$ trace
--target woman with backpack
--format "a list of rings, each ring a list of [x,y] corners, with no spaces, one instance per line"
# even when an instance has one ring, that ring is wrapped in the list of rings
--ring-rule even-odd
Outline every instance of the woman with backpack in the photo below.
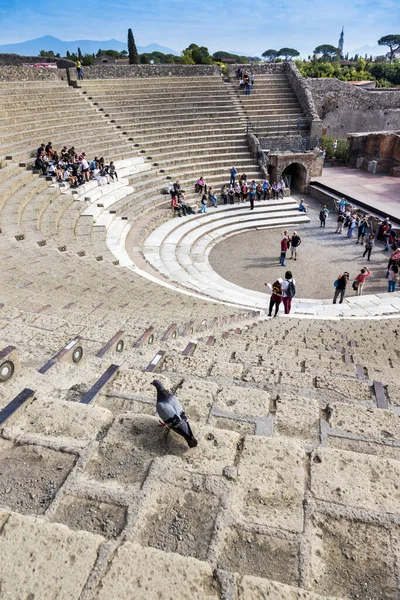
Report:
[[[284,309],[285,314],[290,314],[292,298],[295,296],[296,292],[295,284],[295,280],[293,279],[291,271],[287,271],[285,274],[285,279],[282,284],[283,299]]]
[[[282,301],[282,285],[283,281],[280,277],[272,286],[272,293],[270,299],[268,316],[272,318],[272,311],[275,305],[275,310],[274,317],[276,317],[278,313],[280,305]],[[271,288],[271,284],[264,283],[265,285]]]

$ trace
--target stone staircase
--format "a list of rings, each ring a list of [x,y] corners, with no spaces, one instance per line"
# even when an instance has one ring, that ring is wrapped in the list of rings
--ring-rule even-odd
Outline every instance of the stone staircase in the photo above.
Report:
[[[235,96],[240,103],[249,124],[249,130],[259,137],[269,137],[307,135],[308,131],[308,122],[304,118],[304,114],[299,102],[289,82],[287,74],[283,72],[279,73],[257,74],[255,78],[255,83],[250,95],[246,96],[244,90],[240,90],[238,81],[234,80],[228,84],[231,96]]]

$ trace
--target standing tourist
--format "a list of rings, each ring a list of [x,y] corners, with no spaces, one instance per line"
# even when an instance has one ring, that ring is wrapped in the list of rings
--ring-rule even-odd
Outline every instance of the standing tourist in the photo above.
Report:
[[[338,277],[334,284],[335,286],[335,291],[333,300],[333,304],[336,304],[337,299],[340,295],[340,297],[339,303],[342,303],[345,296],[346,291],[346,287],[348,283],[349,279],[349,274],[348,272],[344,272],[343,274]]]
[[[81,61],[78,59],[75,63],[76,68],[77,72],[77,76],[78,80],[82,80],[84,79],[83,74]]]
[[[282,266],[286,266],[285,261],[286,257],[286,253],[289,247],[288,242],[289,238],[288,233],[286,230],[282,235],[281,243],[280,264]]]
[[[326,220],[328,213],[329,215],[329,210],[328,210],[326,205],[323,205],[323,207],[320,211],[319,215],[320,223],[320,228],[325,228]]]
[[[263,200],[269,199],[270,193],[270,185],[268,181],[266,179],[262,185],[263,193]]]
[[[234,203],[234,199],[235,191],[232,185],[231,184],[228,191],[229,202],[233,205]]]
[[[343,212],[339,212],[337,219],[337,228],[335,232],[341,234],[342,232],[343,226],[346,218]]]
[[[221,194],[223,201],[224,204],[226,205],[228,202],[228,189],[226,185],[223,185],[222,187]]]
[[[272,318],[272,311],[275,305],[275,310],[274,317],[277,316],[282,299],[283,292],[282,291],[282,285],[283,281],[280,277],[272,286],[272,293],[270,299],[268,316]],[[270,286],[271,288],[271,284],[264,284]]]
[[[389,293],[397,291],[396,290],[397,283],[399,280],[399,269],[397,265],[398,264],[394,264],[389,268],[388,273],[388,291]]]
[[[369,262],[370,260],[371,252],[374,245],[374,235],[375,234],[371,233],[365,242],[365,250],[363,254],[363,259],[367,254],[367,258]]]
[[[297,233],[298,232],[294,231],[291,240],[290,248],[291,250],[291,255],[290,259],[294,259],[296,262],[297,258],[297,252],[300,245],[302,241],[300,237]]]
[[[371,273],[367,267],[363,267],[361,271],[357,276],[354,283],[356,284],[354,287],[357,296],[361,296],[366,279],[371,275]]]
[[[290,314],[291,308],[291,304],[292,300],[296,293],[295,280],[293,279],[291,271],[287,271],[285,274],[285,279],[282,284],[283,299],[284,309],[285,314]]]
[[[206,194],[203,194],[201,200],[201,208],[199,212],[202,213],[206,213],[207,203],[207,198]]]
[[[349,224],[347,236],[348,238],[352,238],[354,229],[356,228],[357,224],[357,217],[353,215],[354,216],[351,216]]]
[[[230,173],[230,185],[235,185],[236,177],[237,173],[237,169],[233,166]]]

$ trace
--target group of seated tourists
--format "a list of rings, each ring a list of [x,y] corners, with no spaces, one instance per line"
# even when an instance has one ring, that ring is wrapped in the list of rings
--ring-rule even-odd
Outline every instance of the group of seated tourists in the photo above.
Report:
[[[50,176],[55,177],[58,182],[68,182],[72,188],[76,188],[93,179],[99,181],[100,185],[110,184],[110,180],[114,181],[118,181],[118,175],[113,161],[106,165],[103,157],[95,157],[91,162],[87,158],[85,152],[78,153],[73,146],[70,148],[64,146],[59,153],[53,147],[50,141],[46,146],[43,142],[37,150],[34,168],[41,172],[45,176]]]
[[[179,181],[177,179],[173,185],[170,181],[168,184],[168,190],[171,197],[171,206],[176,213],[177,213],[179,217],[186,216],[189,214],[193,214],[194,212],[192,208],[185,200],[185,192],[181,188]]]

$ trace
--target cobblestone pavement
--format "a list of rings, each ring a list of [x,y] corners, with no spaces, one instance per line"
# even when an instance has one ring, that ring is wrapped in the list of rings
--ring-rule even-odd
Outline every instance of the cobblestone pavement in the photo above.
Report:
[[[378,243],[372,252],[370,264],[362,258],[363,246],[356,245],[357,237],[354,231],[352,240],[347,238],[347,229],[341,234],[335,234],[337,214],[333,213],[328,216],[325,229],[320,228],[319,215],[320,203],[310,197],[305,196],[306,202],[310,204],[309,216],[311,220],[309,224],[299,225],[296,229],[302,239],[297,261],[289,260],[290,252],[287,253],[286,269],[291,269],[296,280],[297,296],[303,298],[313,298],[324,299],[334,295],[333,281],[345,270],[350,273],[351,278],[355,277],[365,264],[371,269],[372,275],[365,285],[364,294],[387,292],[387,283],[385,278],[389,252],[384,252],[384,246]],[[212,249],[209,259],[213,269],[226,279],[240,286],[261,292],[266,290],[264,283],[274,281],[279,277],[283,277],[286,270],[279,265],[280,243],[282,228],[247,232],[236,235],[222,241]],[[347,295],[354,295],[353,291],[348,288]],[[289,227],[289,233],[293,233],[294,227]],[[299,200],[299,195],[293,194]]]

